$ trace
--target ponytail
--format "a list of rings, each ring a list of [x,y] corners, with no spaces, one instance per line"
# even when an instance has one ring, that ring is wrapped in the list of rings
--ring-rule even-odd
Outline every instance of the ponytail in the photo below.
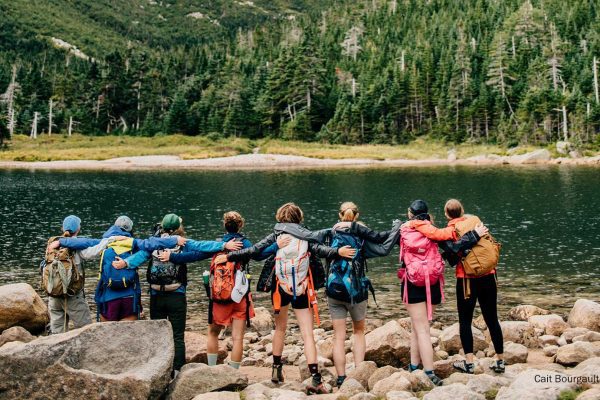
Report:
[[[358,218],[359,212],[358,208],[356,204],[352,202],[345,202],[341,204],[339,212],[339,217],[342,222],[354,222]]]

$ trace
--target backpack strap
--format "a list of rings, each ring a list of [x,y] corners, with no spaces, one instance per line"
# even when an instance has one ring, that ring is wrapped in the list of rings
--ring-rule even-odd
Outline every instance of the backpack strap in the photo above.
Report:
[[[318,303],[315,290],[314,289],[314,284],[312,274],[312,272],[309,267],[308,277],[308,281],[307,294],[309,303],[309,307],[312,308],[317,326],[321,325],[320,324],[320,319],[318,307]]]
[[[374,288],[370,280],[368,282],[368,289],[372,295],[374,301],[376,305],[376,308],[378,308],[378,304],[376,300]],[[368,298],[368,295],[367,296]]]
[[[279,291],[280,289],[280,282],[278,278],[279,277],[276,277],[276,281],[275,290],[272,297],[273,303],[274,314],[277,315],[280,313],[281,307],[281,295]]]

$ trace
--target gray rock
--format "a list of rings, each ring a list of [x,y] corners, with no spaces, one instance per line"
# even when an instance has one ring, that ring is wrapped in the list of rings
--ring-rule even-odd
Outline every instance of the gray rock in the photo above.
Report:
[[[207,363],[207,337],[199,332],[185,331],[184,338],[186,346],[186,363]],[[218,363],[224,362],[228,355],[228,351],[223,341],[219,341],[218,356]]]
[[[534,305],[520,305],[514,307],[509,310],[508,315],[508,319],[515,321],[527,321],[531,316],[538,315],[546,315],[550,314],[550,311],[541,308]]]
[[[507,364],[526,363],[528,355],[528,349],[524,345],[516,343],[510,342],[506,342],[504,346],[504,358]]]
[[[192,400],[196,395],[217,391],[235,391],[244,389],[248,384],[248,378],[238,370],[223,364],[211,367],[205,364],[194,363],[184,365],[177,377],[169,386],[169,393],[167,398],[170,400]]]
[[[274,321],[270,311],[264,307],[255,307],[255,317],[251,319],[251,325],[252,326],[249,328],[263,336],[269,335],[274,328]]]
[[[548,357],[551,357],[555,356],[559,348],[557,345],[548,345],[543,348],[544,355]]]
[[[583,335],[589,332],[590,332],[590,330],[586,328],[580,327],[576,327],[574,328],[570,328],[564,331],[559,340],[564,341],[563,345],[573,342],[573,338]],[[558,342],[557,343],[558,345],[562,345]]]
[[[379,380],[374,386],[371,392],[377,396],[385,396],[386,393],[393,391],[407,391],[411,390],[411,382],[403,375],[409,373],[406,371],[400,371],[393,374],[386,378]]]
[[[571,310],[568,317],[568,323],[573,327],[583,327],[600,333],[600,303],[585,299],[578,299]]]
[[[10,342],[0,348],[0,393],[6,398],[38,398],[42,392],[45,398],[54,398],[63,400],[125,398],[130,399],[155,399],[162,395],[165,388],[169,381],[174,351],[171,324],[165,320],[96,323],[66,333],[42,337],[28,343]]]
[[[573,342],[583,341],[588,342],[596,342],[600,341],[600,332],[590,331],[582,335],[577,336],[572,339]]]
[[[348,400],[377,400],[377,396],[374,395],[370,393],[360,393],[350,397],[350,399]]]
[[[529,348],[536,348],[538,345],[538,337],[535,332],[535,328],[533,324],[523,321],[502,321],[501,324],[504,340],[522,344]]]
[[[390,366],[385,366],[378,369],[374,372],[372,374],[368,379],[368,390],[372,390],[377,382],[390,376],[399,371],[397,368]]]
[[[414,396],[414,394],[410,392],[404,391],[392,391],[387,393],[386,392],[385,400],[418,400],[418,398]]]
[[[543,335],[539,337],[539,342],[542,347],[549,345],[557,345],[558,343],[559,337],[552,335]]]
[[[457,354],[462,348],[462,344],[460,339],[459,324],[456,323],[443,330],[439,337],[440,343],[440,348],[450,354]],[[488,346],[483,333],[478,329],[472,326],[473,336],[473,345],[474,351],[485,350]]]
[[[561,347],[557,350],[556,357],[556,362],[562,365],[569,366],[575,365],[590,358],[600,356],[600,342],[591,343],[589,342],[574,342]]]
[[[364,361],[352,370],[347,373],[347,377],[355,379],[367,390],[369,386],[369,379],[373,374],[378,369],[376,363],[372,361]]]
[[[560,336],[569,326],[561,317],[555,314],[551,314],[547,315],[536,315],[532,316],[527,320],[537,328],[543,329],[546,335]]]
[[[359,393],[366,392],[365,388],[360,382],[355,379],[351,378],[347,378],[344,382],[339,389],[339,393],[349,397]]]
[[[392,320],[381,327],[377,328],[366,335],[366,346],[365,361],[374,361],[378,366],[391,365],[397,367],[401,365],[407,364],[410,358],[410,333],[399,324],[398,321]]]
[[[458,383],[454,383],[446,386],[446,385],[435,388],[428,393],[423,397],[423,400],[458,400],[456,399],[465,400],[485,400],[484,396],[469,389],[466,385]]]
[[[572,145],[570,142],[564,141],[557,141],[556,144],[556,149],[559,154],[564,155],[568,154],[571,149],[572,149]]]
[[[27,343],[35,339],[35,336],[31,335],[27,330],[19,326],[16,326],[9,328],[2,332],[0,336],[0,347],[6,343],[11,342],[17,341]]]
[[[214,393],[209,393],[201,394],[197,396],[194,397],[193,400],[240,400],[240,396],[239,392],[216,392]]]
[[[589,390],[587,390],[581,393],[576,399],[577,400],[596,400],[600,399],[600,387],[596,387],[598,388],[593,388]]]
[[[38,333],[44,330],[49,321],[48,309],[46,304],[30,285],[25,283],[19,283],[0,286],[0,332],[5,330],[13,326],[20,326],[33,333]]]
[[[510,162],[518,164],[533,164],[546,162],[551,160],[551,153],[546,149],[540,149],[525,154],[513,156],[510,157]]]

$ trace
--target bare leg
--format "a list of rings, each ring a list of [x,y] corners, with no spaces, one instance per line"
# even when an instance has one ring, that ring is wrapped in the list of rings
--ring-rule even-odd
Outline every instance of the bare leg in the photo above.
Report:
[[[303,340],[304,346],[304,353],[306,357],[307,364],[313,364],[317,363],[317,353],[316,346],[313,334],[313,314],[312,309],[308,308],[306,309],[300,309],[294,310],[297,321],[300,328]]]
[[[240,320],[234,319],[232,322],[232,334],[233,346],[231,354],[231,360],[235,362],[241,362],[243,354],[243,341],[245,330],[246,324],[246,320]]]
[[[336,371],[338,376],[345,376],[346,359],[345,354],[345,345],[346,327],[346,323],[345,319],[338,319],[332,320],[333,330],[334,330],[333,349],[333,359]]]
[[[275,315],[275,331],[272,342],[273,346],[273,355],[281,356],[283,351],[284,345],[284,340],[287,326],[288,318],[288,314],[289,304],[288,306],[282,307],[279,314]]]
[[[357,366],[364,361],[366,348],[365,331],[365,321],[364,319],[360,321],[353,321],[354,346],[353,347],[354,364]]]
[[[218,354],[218,337],[223,327],[222,325],[213,324],[209,324],[207,335],[207,354]]]
[[[412,330],[416,335],[418,346],[418,350],[421,361],[425,370],[433,370],[433,350],[431,342],[429,322],[427,318],[427,307],[425,302],[414,304],[407,304],[406,306],[410,316],[412,325]]]

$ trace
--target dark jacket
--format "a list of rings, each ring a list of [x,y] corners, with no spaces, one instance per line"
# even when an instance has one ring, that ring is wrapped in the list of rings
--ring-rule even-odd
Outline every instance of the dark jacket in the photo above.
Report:
[[[320,258],[339,258],[338,249],[320,244],[324,242],[329,231],[328,229],[314,232],[298,224],[284,223],[277,223],[274,228],[274,232],[269,235],[257,243],[250,247],[229,253],[227,257],[229,261],[246,263],[253,259],[257,260],[261,258],[261,253],[271,246],[276,243],[278,237],[282,234],[289,234],[297,238],[308,242],[309,251],[311,255]]]

